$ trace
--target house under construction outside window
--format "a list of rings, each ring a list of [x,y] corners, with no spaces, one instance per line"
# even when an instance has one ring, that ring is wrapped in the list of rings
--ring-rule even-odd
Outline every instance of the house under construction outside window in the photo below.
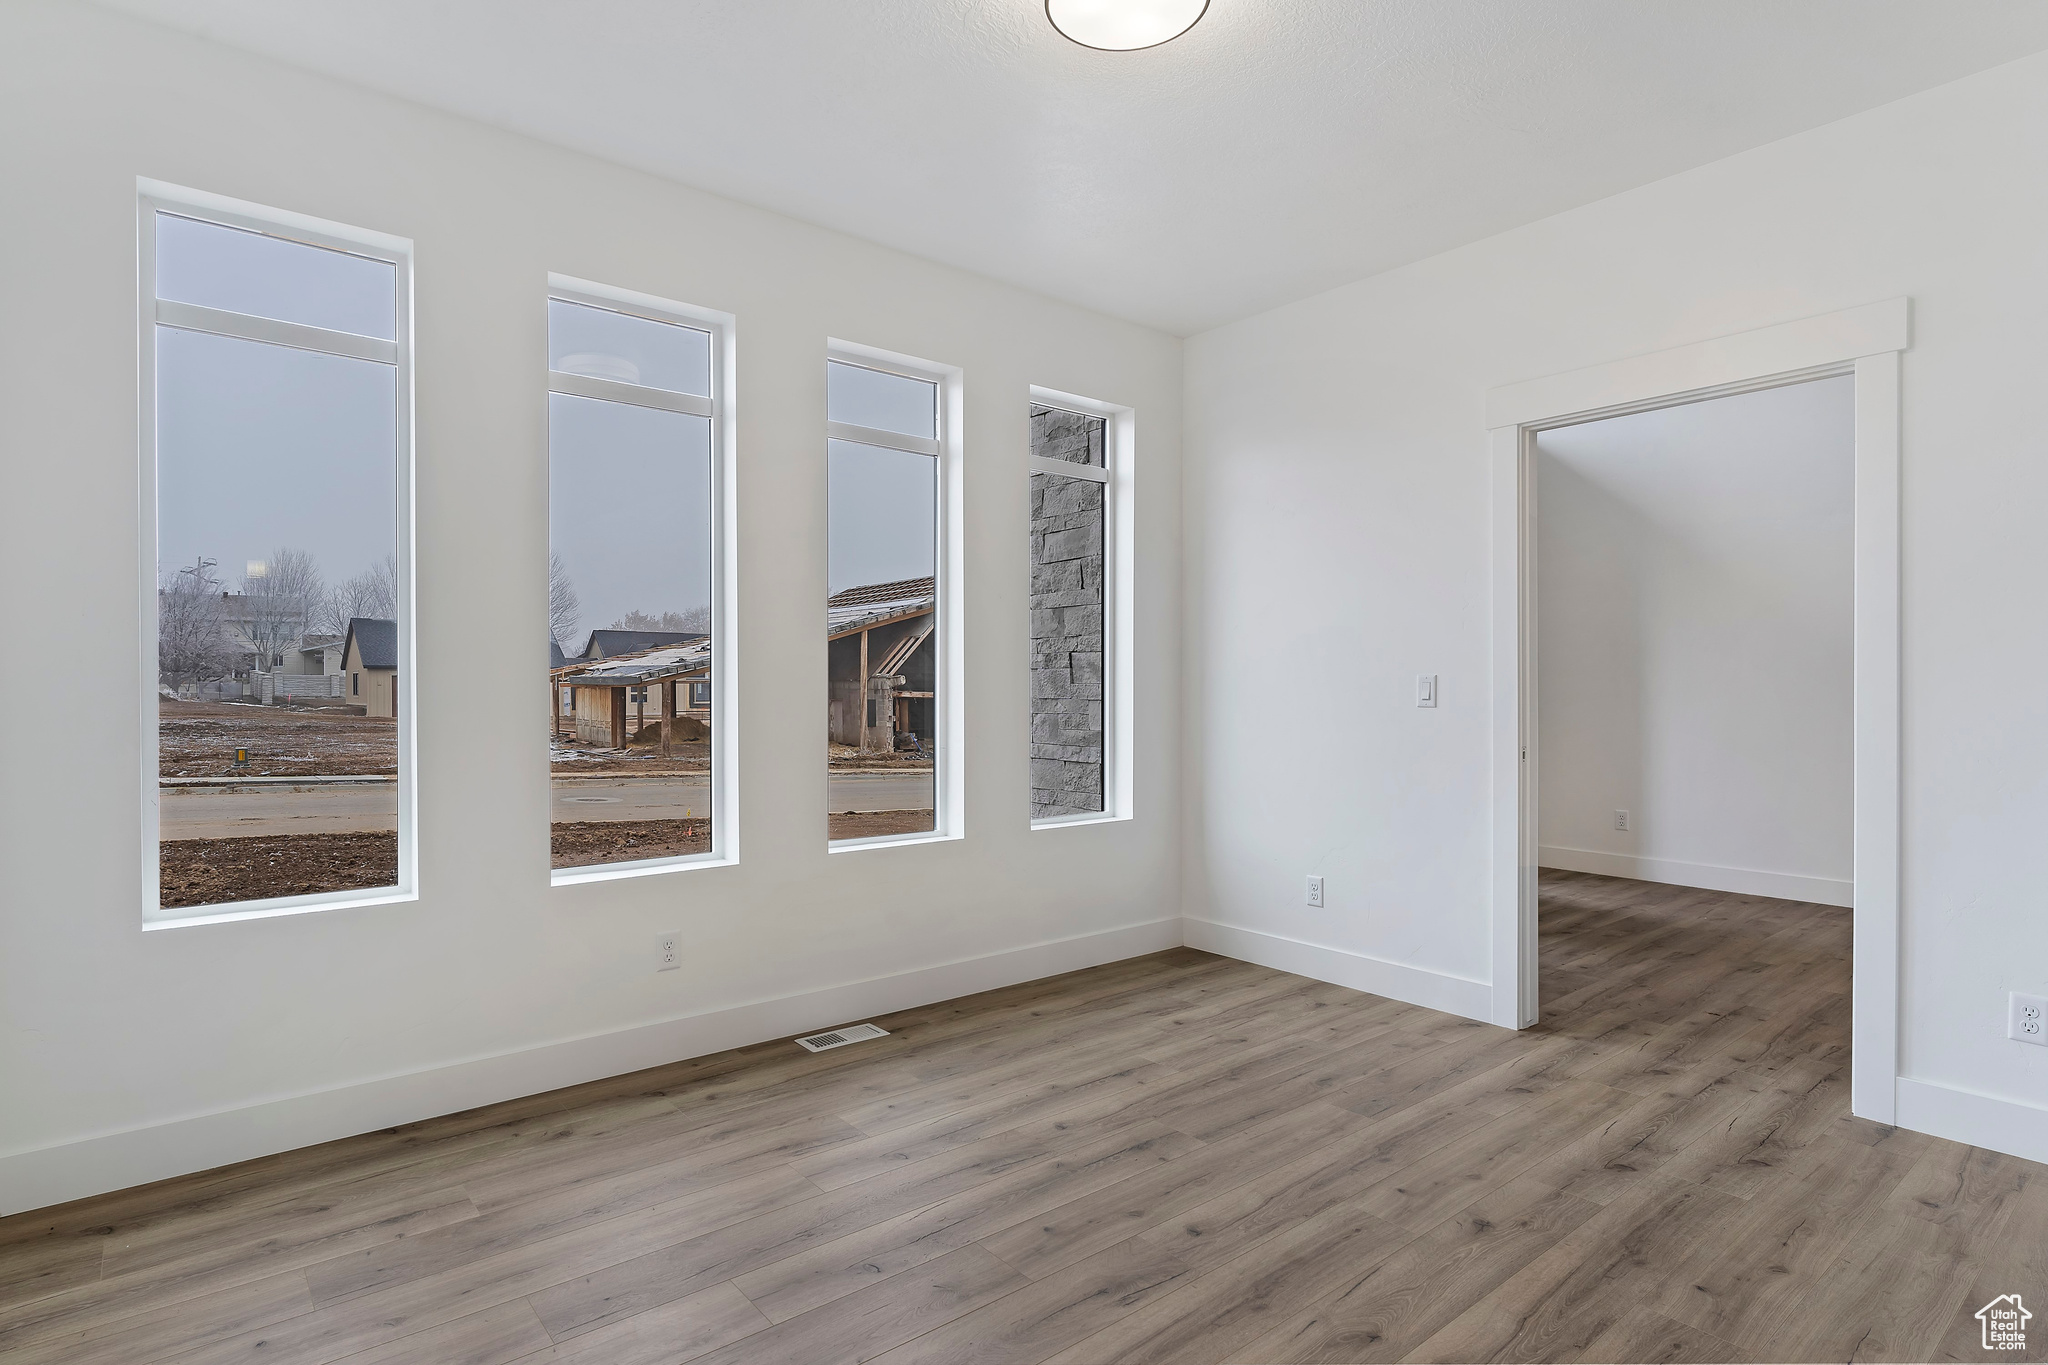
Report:
[[[828,732],[831,743],[854,747],[864,752],[931,751],[935,737],[935,579],[927,577],[847,588],[828,597]]]

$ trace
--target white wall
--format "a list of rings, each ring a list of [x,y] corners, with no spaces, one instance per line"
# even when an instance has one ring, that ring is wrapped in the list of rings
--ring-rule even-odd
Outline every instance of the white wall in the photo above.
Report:
[[[1543,866],[1848,906],[1853,875],[1853,581],[1854,379],[1844,376],[1546,431],[1537,438],[1539,841]],[[1615,810],[1629,811],[1628,831],[1615,829]]]
[[[87,8],[29,2],[0,9],[0,300],[0,569],[9,581],[0,673],[19,682],[0,781],[0,1212],[1178,943],[1178,341],[719,198]],[[420,899],[414,904],[142,933],[139,912],[136,517],[136,179],[139,175],[412,238],[417,250]],[[543,678],[492,690],[436,688],[434,678],[541,638],[547,561],[543,293],[550,270],[729,311],[738,317],[742,865],[551,890]],[[825,544],[824,349],[828,335],[962,366],[965,372],[966,837],[954,842],[827,856],[823,752]],[[1133,821],[1029,830],[1026,405],[1032,383],[1131,406],[1137,411],[1137,786]],[[674,929],[688,946],[684,970],[654,974],[654,937]]]
[[[1900,1046],[1902,1120],[1924,1126],[1929,1112],[2001,1114],[2048,1152],[2048,1051],[2005,1039],[2006,992],[2048,990],[2048,480],[2048,428],[2038,412],[2048,348],[2040,317],[2048,280],[2048,57],[2035,57],[1190,339],[1184,544],[1187,579],[1187,900],[1190,942],[1221,941],[1484,1007],[1490,977],[1490,481],[1483,398],[1488,388],[1903,295],[1914,300],[1914,343],[1903,355],[1903,839]],[[1415,708],[1414,675],[1442,675],[1442,706]],[[1328,876],[1328,908],[1303,907],[1302,874]]]

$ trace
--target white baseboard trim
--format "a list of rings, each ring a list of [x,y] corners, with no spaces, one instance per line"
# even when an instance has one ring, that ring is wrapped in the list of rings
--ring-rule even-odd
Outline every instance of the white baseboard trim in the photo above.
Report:
[[[1184,921],[1185,943],[1194,948],[1490,1023],[1493,992],[1490,984],[1336,948],[1206,920],[1189,918]]]
[[[1538,850],[1541,867],[1812,903],[1849,907],[1853,906],[1853,881],[1723,866],[1545,845]]]
[[[0,1215],[29,1210],[694,1057],[1181,946],[1182,921],[1175,917],[1042,943],[796,995],[767,999],[615,1031],[329,1088],[0,1155]]]
[[[2048,1108],[1900,1076],[1895,1082],[1896,1100],[1895,1122],[1897,1126],[2042,1163],[2048,1163]]]

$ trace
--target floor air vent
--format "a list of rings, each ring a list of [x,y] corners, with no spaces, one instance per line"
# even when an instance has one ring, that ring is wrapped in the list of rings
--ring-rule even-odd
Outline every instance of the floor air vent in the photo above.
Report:
[[[862,1023],[827,1032],[798,1038],[796,1042],[808,1051],[819,1052],[883,1036],[888,1036],[888,1032],[870,1023]]]

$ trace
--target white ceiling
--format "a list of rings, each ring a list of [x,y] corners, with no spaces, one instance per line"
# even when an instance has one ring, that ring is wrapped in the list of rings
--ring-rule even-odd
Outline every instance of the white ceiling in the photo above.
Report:
[[[1133,54],[1085,50],[1055,35],[1038,0],[105,0],[118,9],[1182,334],[1447,249],[2048,47],[2048,4],[2029,0],[1220,0],[1186,37]]]

